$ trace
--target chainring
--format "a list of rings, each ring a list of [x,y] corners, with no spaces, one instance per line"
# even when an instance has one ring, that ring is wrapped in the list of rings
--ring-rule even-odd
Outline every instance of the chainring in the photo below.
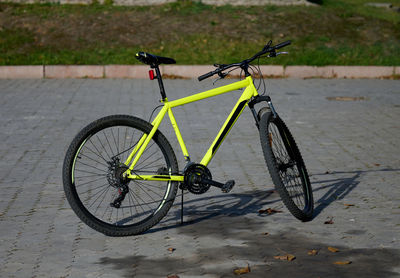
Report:
[[[207,167],[201,164],[199,164],[193,163],[186,168],[184,174],[184,178],[185,186],[189,191],[190,192],[194,194],[202,194],[208,191],[210,187],[210,185],[202,182],[203,179],[207,179],[211,180],[212,178],[211,173]]]

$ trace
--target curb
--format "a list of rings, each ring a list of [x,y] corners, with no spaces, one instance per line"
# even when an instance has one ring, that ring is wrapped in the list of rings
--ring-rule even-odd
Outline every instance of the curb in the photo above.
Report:
[[[73,78],[119,78],[138,79],[147,78],[149,67],[144,65],[107,65],[103,66],[97,65],[50,65],[48,66],[0,66],[0,79],[33,79],[52,78],[56,79]],[[373,79],[380,78],[392,78],[400,74],[400,66],[324,66],[320,67],[312,66],[290,66],[263,65],[259,67],[265,77],[282,78],[367,78]],[[159,67],[165,78],[195,78],[214,69],[212,65],[163,65]],[[233,72],[233,75],[239,75],[239,70]]]
[[[43,78],[44,76],[44,66],[0,66],[0,79],[16,79],[21,78],[32,79]]]

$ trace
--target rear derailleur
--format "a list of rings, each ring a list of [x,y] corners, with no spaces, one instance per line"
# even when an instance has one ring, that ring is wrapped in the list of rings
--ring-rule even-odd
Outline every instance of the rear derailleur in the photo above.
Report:
[[[126,165],[125,165],[119,162],[119,158],[113,157],[112,161],[107,163],[109,164],[107,175],[107,179],[110,185],[111,186],[117,189],[118,189],[118,196],[115,200],[110,203],[110,206],[116,208],[120,208],[122,203],[126,196],[129,192],[129,188],[128,185],[130,180],[123,174],[129,169]]]

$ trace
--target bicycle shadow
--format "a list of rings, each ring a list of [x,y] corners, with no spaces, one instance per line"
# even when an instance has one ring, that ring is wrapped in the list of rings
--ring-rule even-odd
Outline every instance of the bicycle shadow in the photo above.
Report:
[[[336,179],[320,180],[312,182],[312,184],[327,184],[313,189],[313,193],[317,192],[321,190],[328,189],[314,204],[318,204],[314,209],[314,218],[318,216],[322,211],[328,207],[335,201],[342,200],[359,185],[363,176],[369,173],[376,172],[385,172],[400,171],[400,169],[393,169],[385,168],[387,169],[371,170],[345,171],[336,171],[320,174],[313,174],[313,176],[321,176],[342,175],[353,174],[348,177],[341,177]]]
[[[259,210],[264,209],[268,206],[275,207],[281,206],[281,198],[273,188],[265,191],[257,190],[240,193],[223,194],[190,199],[184,202],[184,214],[186,219],[183,224],[180,223],[181,213],[180,209],[181,203],[179,193],[176,198],[175,210],[164,218],[156,227],[145,233],[153,233],[174,228],[191,225],[220,216],[225,216],[234,217],[255,214],[259,217],[269,217],[269,214],[258,214]],[[314,198],[321,191],[328,190],[314,201],[315,205],[313,220],[334,202],[343,199],[351,193],[362,181],[363,176],[372,172],[381,172],[400,171],[400,169],[382,169],[378,170],[340,171],[313,174],[312,177],[319,176],[316,181],[311,182],[313,186]],[[331,179],[330,176],[341,175],[341,177]],[[188,197],[188,192],[183,195]],[[323,184],[320,186],[314,186],[317,184]]]
[[[182,224],[180,223],[181,215],[181,194],[177,195],[176,199],[180,201],[173,205],[178,208],[173,211],[173,213],[163,219],[158,226],[146,232],[147,233],[153,233],[165,230],[172,229],[179,227],[192,225],[219,216],[224,216],[235,217],[256,213],[265,206],[271,204],[276,203],[280,201],[279,195],[272,189],[264,191],[259,190],[241,193],[222,194],[218,195],[195,198],[184,201],[184,212],[185,220]],[[274,198],[270,199],[269,198],[272,194],[276,195]],[[189,193],[185,192],[184,196],[188,196]],[[260,217],[264,217],[267,215],[260,215]]]

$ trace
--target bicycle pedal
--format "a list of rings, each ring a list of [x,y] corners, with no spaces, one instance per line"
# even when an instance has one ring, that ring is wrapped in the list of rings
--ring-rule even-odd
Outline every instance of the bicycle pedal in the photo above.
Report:
[[[234,180],[230,180],[228,181],[223,185],[221,189],[223,191],[221,192],[228,193],[229,193],[234,186],[235,185],[235,181]]]

